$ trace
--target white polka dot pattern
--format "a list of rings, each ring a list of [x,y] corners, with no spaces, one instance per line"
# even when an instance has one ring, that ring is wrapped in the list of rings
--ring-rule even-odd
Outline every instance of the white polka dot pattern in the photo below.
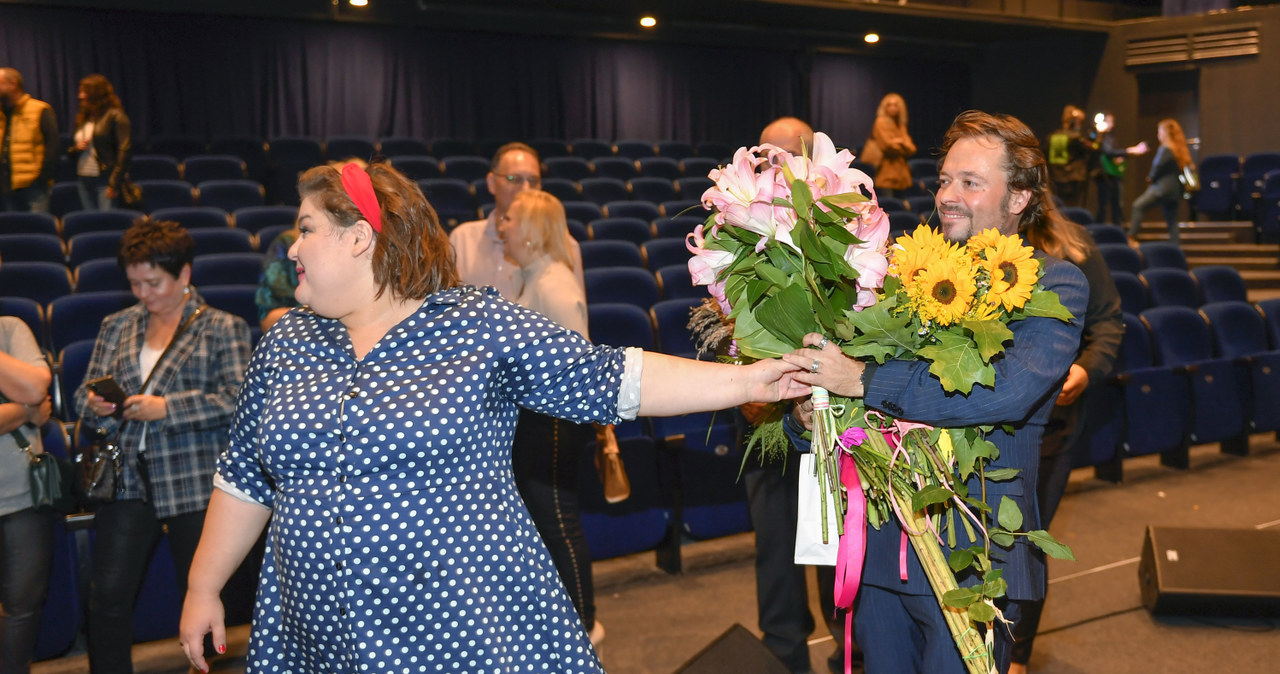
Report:
[[[511,444],[519,405],[578,421],[615,422],[622,351],[593,345],[537,314],[470,287],[433,294],[417,313],[390,331],[363,360],[357,360],[342,325],[302,310],[287,315],[255,351],[239,401],[230,447],[218,463],[221,477],[273,509],[268,549],[262,570],[247,671],[304,674],[322,672],[601,672],[599,662],[515,487],[511,470]]]

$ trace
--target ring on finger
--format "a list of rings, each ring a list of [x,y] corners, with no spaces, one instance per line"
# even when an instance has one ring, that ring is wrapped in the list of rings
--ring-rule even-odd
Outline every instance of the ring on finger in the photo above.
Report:
[[[811,366],[811,372],[815,374],[819,373],[821,363],[817,359],[813,359]]]
[[[830,343],[828,338],[825,336],[823,336],[820,342],[815,346],[819,350],[823,350]]]

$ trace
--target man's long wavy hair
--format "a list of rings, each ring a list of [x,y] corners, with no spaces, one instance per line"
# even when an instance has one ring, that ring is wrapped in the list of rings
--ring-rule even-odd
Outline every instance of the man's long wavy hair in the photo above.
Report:
[[[1025,190],[1031,195],[1020,216],[1019,231],[1033,247],[1056,257],[1078,263],[1083,261],[1088,252],[1090,236],[1081,226],[1065,218],[1055,205],[1048,176],[1047,164],[1036,136],[1024,123],[1012,116],[971,110],[960,114],[945,134],[939,161],[939,166],[959,139],[988,137],[998,142],[1004,149],[1004,168],[1009,192]]]

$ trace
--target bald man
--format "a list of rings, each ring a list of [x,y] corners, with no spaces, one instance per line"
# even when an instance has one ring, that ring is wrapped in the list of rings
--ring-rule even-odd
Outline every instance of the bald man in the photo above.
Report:
[[[761,464],[753,457],[744,476],[751,519],[755,531],[758,620],[765,645],[795,673],[812,672],[808,640],[816,625],[809,608],[805,567],[794,563],[798,495],[799,453],[791,452],[784,461]],[[772,144],[796,155],[812,148],[814,132],[808,124],[796,117],[782,117],[769,124],[761,133],[759,144]],[[843,647],[844,633],[842,619],[834,619],[834,566],[817,566],[816,570],[820,604],[829,630],[838,647],[827,663],[831,673],[843,672]],[[757,423],[765,410],[766,405],[750,404],[739,408],[748,423]],[[861,651],[852,643],[851,653],[856,672],[860,670]]]

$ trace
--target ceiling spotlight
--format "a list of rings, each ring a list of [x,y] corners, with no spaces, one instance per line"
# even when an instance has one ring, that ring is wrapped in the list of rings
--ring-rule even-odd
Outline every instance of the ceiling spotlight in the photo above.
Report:
[[[368,5],[368,0],[349,0],[351,5],[357,7],[364,7]]]
[[[644,16],[639,20],[640,25],[645,28],[652,28],[656,26],[657,22],[656,18],[652,16]]]
[[[864,41],[869,44],[874,44],[879,42],[880,38],[879,34],[872,32],[874,33],[869,33],[864,36]]]

